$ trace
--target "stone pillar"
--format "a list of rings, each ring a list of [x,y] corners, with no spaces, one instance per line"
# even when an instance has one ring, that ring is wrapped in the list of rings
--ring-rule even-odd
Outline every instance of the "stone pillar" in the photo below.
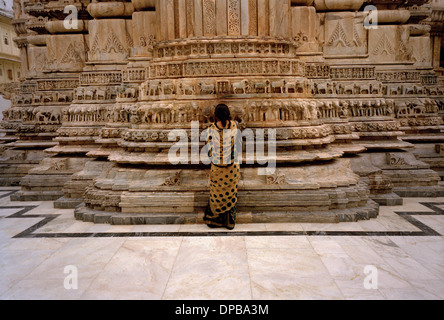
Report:
[[[433,68],[436,70],[438,70],[442,68],[441,63],[441,56],[442,42],[442,38],[441,34],[435,34],[433,37],[433,45],[432,50],[433,56],[432,60]]]
[[[130,21],[119,19],[107,19],[105,20],[91,20],[89,23],[90,52],[89,59],[91,61],[111,61],[124,62],[129,53],[130,44],[132,43],[131,34],[132,29]]]
[[[269,16],[270,4],[268,0],[170,0],[159,2],[157,12],[159,21],[163,21],[157,26],[157,37],[160,41],[189,38],[224,36],[250,36],[269,35],[270,15]],[[289,13],[278,9],[279,5],[289,6],[289,2],[285,1],[281,3],[277,2],[272,6],[278,15],[274,22],[274,33],[280,37],[288,37],[289,19]]]
[[[202,8],[203,32],[203,36],[208,37],[212,37],[216,35],[216,0],[203,0],[202,3]]]
[[[258,36],[267,36],[270,34],[269,27],[269,0],[257,0],[258,12]]]
[[[228,4],[228,9],[227,13],[228,17],[228,35],[231,36],[237,36],[241,35],[241,5],[240,0],[227,0]]]
[[[367,51],[367,32],[364,28],[363,23],[363,16],[357,11],[364,1],[358,0],[353,2],[352,6],[344,2],[338,2],[332,7],[328,6],[329,10],[322,14],[323,27],[324,53],[325,57],[356,59],[365,58]],[[316,9],[320,11],[324,9],[322,5],[315,2]]]
[[[227,4],[227,0],[216,0],[216,32],[217,36],[224,36],[228,34],[228,22],[227,9],[228,11]]]
[[[109,163],[101,161],[100,154],[96,152],[101,146],[100,141],[102,130],[110,118],[110,114],[116,101],[118,88],[122,83],[123,76],[122,72],[127,63],[130,55],[139,55],[143,54],[150,42],[150,33],[140,29],[138,33],[134,33],[132,18],[135,7],[142,9],[153,4],[151,2],[138,0],[134,6],[132,2],[117,1],[109,2],[93,2],[88,5],[87,10],[92,19],[87,22],[88,55],[87,60],[78,77],[79,83],[75,90],[72,103],[63,115],[63,124],[58,139],[59,145],[49,150],[59,157],[64,154],[77,155],[67,159],[66,166],[70,166],[73,171],[61,190],[64,195],[53,204],[57,207],[62,208],[74,207],[79,203],[84,192],[95,176],[108,167]],[[142,14],[138,17],[139,29],[151,23],[144,20],[145,16]]]
[[[433,46],[431,42],[430,33],[431,27],[428,25],[415,24],[413,25],[409,25],[409,31],[410,35],[409,42],[409,49],[412,55],[412,58],[415,62],[415,67],[419,69],[432,69],[432,64]]]
[[[270,36],[280,38],[284,38],[288,39],[290,36],[290,0],[269,0],[269,16]]]
[[[188,34],[187,27],[187,9],[186,0],[176,0],[175,4],[175,8],[176,20],[175,18],[176,28],[177,32],[176,37],[181,38],[186,38]]]
[[[258,32],[258,5],[257,0],[241,0],[241,31],[242,35],[249,36],[257,36]]]
[[[22,189],[14,195],[12,199],[24,201],[29,200],[56,200],[63,195],[62,188],[76,170],[81,170],[84,160],[72,159],[64,154],[62,145],[67,144],[64,140],[57,136],[62,126],[66,112],[73,101],[74,91],[79,84],[79,75],[85,65],[87,44],[86,25],[79,14],[78,28],[66,28],[64,24],[64,5],[56,3],[50,3],[51,10],[46,7],[47,19],[37,19],[40,23],[44,22],[45,33],[30,36],[28,41],[40,49],[31,48],[32,56],[30,60],[31,70],[30,75],[34,72],[42,72],[36,79],[36,88],[32,98],[35,105],[32,113],[35,117],[26,117],[25,125],[37,125],[45,129],[47,139],[53,135],[52,145],[61,144],[56,147],[48,148],[45,152],[53,155],[42,160],[40,164],[28,172],[28,176],[22,177],[21,184]],[[82,4],[76,3],[79,12],[83,11]]]
[[[132,56],[138,56],[142,57],[151,56],[152,50],[153,45],[156,40],[157,16],[156,11],[138,11],[133,13],[132,22],[132,37],[134,46]]]
[[[317,38],[319,33],[319,24],[318,19],[316,13],[316,9],[312,6],[291,6],[291,13],[290,36],[292,40],[296,42],[298,46],[297,51],[299,53],[309,53],[319,52],[319,43]]]
[[[45,22],[49,20],[47,13],[31,9],[24,11],[23,2],[15,0],[14,5],[14,24],[18,37],[14,40],[21,49],[23,71],[21,76],[23,80],[11,94],[11,107],[3,113],[3,119],[0,131],[6,133],[5,140],[11,139],[6,148],[1,150],[0,185],[19,185],[20,181],[31,169],[35,168],[46,155],[43,150],[56,144],[51,141],[57,129],[57,123],[49,123],[48,119],[43,114],[36,111],[41,105],[37,92],[37,81],[46,78],[44,71],[47,63]]]

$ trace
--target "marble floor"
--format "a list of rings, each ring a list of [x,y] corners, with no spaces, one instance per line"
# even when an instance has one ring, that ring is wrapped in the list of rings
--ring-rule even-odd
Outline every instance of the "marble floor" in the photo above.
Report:
[[[205,225],[133,226],[97,225],[76,221],[71,210],[54,209],[51,202],[11,202],[9,197],[17,188],[0,187],[0,299],[102,299],[227,300],[360,299],[391,300],[395,299],[444,300],[444,198],[405,198],[402,206],[382,207],[378,219],[353,223],[327,224],[260,224],[238,225],[234,231],[208,229]]]

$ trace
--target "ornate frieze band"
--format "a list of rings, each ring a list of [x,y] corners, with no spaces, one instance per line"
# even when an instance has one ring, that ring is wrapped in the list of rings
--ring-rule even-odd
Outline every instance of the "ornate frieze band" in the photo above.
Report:
[[[69,89],[74,89],[78,87],[79,85],[79,80],[73,79],[65,79],[57,80],[59,79],[55,80],[37,80],[37,89],[43,91],[48,90]]]
[[[253,75],[281,75],[304,76],[305,72],[305,63],[296,59],[287,59],[283,60],[277,59],[248,59],[243,60],[235,59],[227,59],[219,61],[213,61],[203,60],[182,62],[156,63],[152,64],[149,68],[149,79],[188,77],[226,76]]]
[[[255,56],[259,54],[266,57],[282,56],[286,56],[290,57],[294,56],[294,49],[291,43],[273,40],[261,40],[257,39],[251,40],[246,39],[241,41],[237,40],[213,41],[209,40],[204,41],[194,42],[160,43],[156,44],[154,52],[154,59],[176,58],[193,57],[209,57],[243,55],[253,55]]]
[[[80,76],[80,85],[108,85],[113,84],[120,85],[122,82],[122,72],[118,71],[114,71],[116,72],[96,72],[82,73]]]

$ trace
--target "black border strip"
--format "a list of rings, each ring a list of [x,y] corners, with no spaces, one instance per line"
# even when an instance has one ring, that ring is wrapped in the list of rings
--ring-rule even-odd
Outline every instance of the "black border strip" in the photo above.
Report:
[[[24,215],[39,206],[4,206],[0,207],[6,209],[22,209],[12,215],[0,218],[44,218],[37,223],[12,238],[103,238],[142,237],[213,237],[236,236],[334,236],[441,236],[441,234],[413,217],[415,215],[444,215],[444,209],[437,207],[444,204],[439,202],[418,202],[422,205],[432,210],[432,212],[394,212],[421,231],[250,231],[186,232],[124,232],[114,233],[110,232],[96,233],[35,233],[36,231],[60,216],[56,214],[46,215],[40,214]],[[0,199],[7,197],[19,190],[0,190],[0,192],[8,192],[0,197]]]
[[[188,232],[127,232],[115,233],[111,232],[93,233],[37,233],[36,231],[55,219],[61,215],[54,214],[49,215],[39,214],[24,215],[39,206],[4,206],[0,208],[9,209],[22,209],[17,212],[4,218],[44,218],[39,222],[21,232],[13,237],[14,239],[27,238],[121,238],[164,237],[225,237],[229,236],[233,237],[250,236],[441,236],[441,234],[413,217],[416,215],[444,215],[444,210],[436,206],[444,205],[444,203],[430,202],[420,202],[420,204],[434,211],[431,212],[394,212],[421,231],[250,231]]]
[[[2,199],[6,197],[8,197],[13,194],[17,192],[19,190],[0,190],[0,192],[6,192],[6,194],[0,195],[0,199]]]

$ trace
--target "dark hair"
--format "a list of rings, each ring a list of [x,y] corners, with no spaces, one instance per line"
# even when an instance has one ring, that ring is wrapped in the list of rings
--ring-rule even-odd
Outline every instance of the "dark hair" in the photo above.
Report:
[[[216,121],[218,120],[222,122],[223,127],[225,127],[227,123],[227,121],[231,120],[231,116],[230,111],[227,105],[223,104],[219,104],[218,106],[217,104],[215,111],[215,115]]]

